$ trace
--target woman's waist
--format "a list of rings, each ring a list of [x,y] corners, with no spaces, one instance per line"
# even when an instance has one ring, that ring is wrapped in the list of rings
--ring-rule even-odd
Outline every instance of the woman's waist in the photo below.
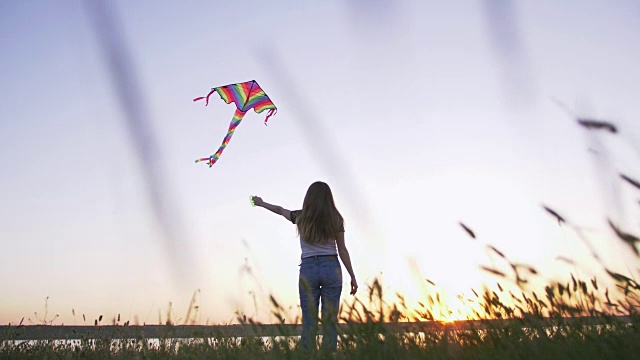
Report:
[[[301,239],[300,245],[303,256],[304,257],[308,255],[337,255],[337,250],[335,241],[329,242],[317,243],[311,244]]]
[[[304,255],[304,253],[301,257],[301,260],[308,260],[306,259],[313,260],[337,260],[339,255],[335,254],[330,254],[310,255]]]

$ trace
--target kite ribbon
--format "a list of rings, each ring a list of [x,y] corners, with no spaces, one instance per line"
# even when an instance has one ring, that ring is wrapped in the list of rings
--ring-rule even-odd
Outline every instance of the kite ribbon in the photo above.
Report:
[[[270,109],[266,116],[266,117],[264,121],[265,127],[267,124],[267,122],[271,116],[275,115],[277,113],[277,109]]]
[[[198,97],[192,100],[195,102],[203,99],[207,99],[206,100],[205,106],[208,106],[209,99],[211,95],[216,91],[214,87],[207,95],[206,97]]]
[[[221,155],[224,150],[228,144],[236,129],[242,120],[246,112],[239,109],[236,109],[235,113],[228,129],[228,131],[222,142],[221,146],[219,148],[216,153],[207,158],[201,158],[194,161],[197,163],[201,161],[207,161],[210,168],[217,162]]]

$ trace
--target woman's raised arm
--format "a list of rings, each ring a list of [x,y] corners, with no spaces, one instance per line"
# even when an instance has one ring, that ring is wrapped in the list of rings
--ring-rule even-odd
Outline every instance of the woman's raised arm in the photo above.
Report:
[[[257,196],[253,196],[253,202],[255,206],[263,207],[264,208],[272,212],[282,216],[286,218],[287,220],[291,221],[291,217],[290,215],[291,211],[280,206],[267,203],[267,202],[263,201],[261,197]]]

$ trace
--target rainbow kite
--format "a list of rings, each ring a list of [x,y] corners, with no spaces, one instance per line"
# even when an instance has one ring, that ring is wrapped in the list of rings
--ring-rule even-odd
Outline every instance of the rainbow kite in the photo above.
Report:
[[[216,153],[206,158],[199,158],[194,162],[207,161],[210,167],[217,162],[230,140],[237,127],[247,112],[253,108],[256,113],[260,113],[267,109],[269,110],[264,122],[266,125],[269,118],[277,112],[277,108],[255,80],[247,82],[227,85],[214,88],[213,87],[206,97],[199,97],[194,99],[193,102],[206,99],[205,107],[209,102],[209,97],[216,91],[227,104],[234,102],[237,108],[229,127],[228,131]]]

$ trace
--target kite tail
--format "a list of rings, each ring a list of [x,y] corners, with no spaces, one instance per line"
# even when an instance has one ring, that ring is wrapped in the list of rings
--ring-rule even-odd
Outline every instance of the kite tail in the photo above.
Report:
[[[222,153],[228,144],[236,129],[242,120],[246,112],[239,109],[236,109],[235,113],[228,129],[228,131],[216,153],[207,158],[201,158],[195,161],[197,163],[201,161],[207,161],[211,168],[219,159]]]
[[[270,109],[269,112],[268,112],[264,122],[265,126],[267,125],[267,122],[271,116],[275,115],[277,113],[277,109]]]
[[[208,161],[211,167],[213,164],[211,163],[212,157],[208,157],[206,158],[202,158],[195,160],[195,164],[196,163],[203,161]]]
[[[209,99],[212,94],[216,91],[214,87],[206,96],[207,97],[198,97],[192,100],[195,101],[193,102],[198,101],[203,99],[207,99],[206,100],[205,106],[208,106]]]

